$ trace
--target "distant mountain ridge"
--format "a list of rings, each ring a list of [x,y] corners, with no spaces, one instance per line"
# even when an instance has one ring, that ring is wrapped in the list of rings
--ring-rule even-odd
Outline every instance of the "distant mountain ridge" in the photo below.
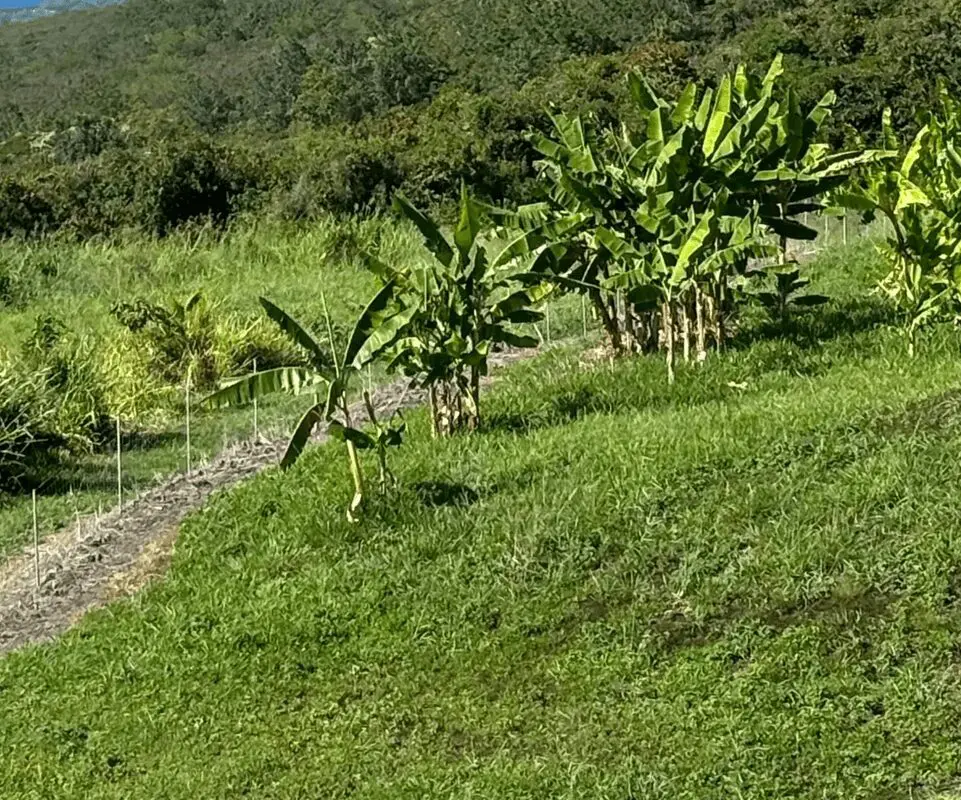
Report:
[[[31,7],[0,9],[0,24],[12,22],[28,21],[64,12],[115,4],[123,0],[42,0],[39,4]]]

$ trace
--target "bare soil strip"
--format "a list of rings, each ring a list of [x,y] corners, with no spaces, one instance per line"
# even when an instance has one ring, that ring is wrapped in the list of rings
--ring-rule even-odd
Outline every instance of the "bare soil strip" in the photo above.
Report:
[[[201,508],[214,492],[230,488],[278,463],[286,445],[285,439],[266,442],[244,442],[227,449],[210,462],[187,475],[177,475],[125,505],[121,515],[116,508],[103,516],[91,515],[45,539],[39,548],[41,586],[36,586],[35,555],[32,546],[0,567],[0,655],[30,644],[46,642],[63,633],[89,611],[133,593],[166,570],[180,524],[186,516]],[[425,402],[424,392],[407,389],[402,381],[378,388],[373,401],[379,414],[416,407]],[[500,366],[532,356],[531,351],[511,351],[491,360],[493,366]],[[352,417],[367,418],[362,402],[351,407]],[[321,432],[314,439],[319,443],[327,438]]]

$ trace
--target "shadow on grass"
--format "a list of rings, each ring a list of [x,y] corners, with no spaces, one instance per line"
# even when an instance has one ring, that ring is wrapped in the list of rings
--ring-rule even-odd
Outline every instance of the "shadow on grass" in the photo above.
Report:
[[[662,374],[662,356],[640,356],[650,373],[606,375],[601,371],[574,374],[572,382],[582,381],[582,385],[556,389],[553,394],[538,397],[536,388],[513,405],[527,406],[525,410],[495,409],[489,413],[482,426],[482,433],[502,432],[523,435],[542,429],[564,425],[588,415],[680,407],[689,408],[732,398],[732,385],[778,373],[805,378],[817,377],[828,372],[840,354],[836,347],[828,351],[823,345],[833,340],[855,337],[897,322],[896,312],[880,298],[856,298],[797,315],[784,325],[763,322],[745,329],[729,342],[729,355],[710,359],[706,367],[695,369],[679,364],[677,384],[668,386]],[[863,345],[845,349],[845,355],[877,347],[872,336],[863,338]],[[643,389],[636,384],[644,380]]]
[[[464,507],[472,505],[480,499],[480,494],[475,490],[467,485],[442,481],[422,481],[413,486],[414,491],[418,498],[424,506],[431,507],[449,506],[458,507]]]
[[[743,332],[731,342],[731,348],[738,350],[747,349],[759,341],[783,339],[803,348],[816,348],[825,342],[857,335],[898,323],[898,315],[896,309],[882,298],[874,296],[833,301],[822,308],[796,313],[784,322],[765,321]]]
[[[874,588],[867,588],[848,594],[831,593],[809,602],[800,601],[770,608],[752,608],[735,605],[723,612],[698,621],[688,619],[683,613],[675,612],[652,621],[650,627],[662,655],[669,656],[687,649],[709,647],[719,643],[729,636],[732,628],[745,623],[753,623],[773,635],[778,635],[791,628],[814,623],[825,626],[849,629],[853,622],[863,623],[888,616],[894,599]],[[740,660],[739,654],[733,653],[729,656],[732,661]]]
[[[159,431],[153,432],[134,431],[121,434],[121,446],[123,452],[155,449],[167,446],[185,444],[186,438],[183,431]],[[114,439],[109,442],[111,453],[114,449]]]
[[[115,455],[115,440],[102,440],[104,445],[91,455],[71,454],[61,446],[50,446],[38,451],[4,475],[0,491],[12,496],[27,494],[36,491],[38,495],[48,497],[65,495],[75,491],[115,491],[117,485],[113,466]],[[171,446],[186,445],[183,432],[163,432],[133,432],[121,434],[121,447],[124,455]],[[132,475],[126,474],[123,483],[125,489],[134,489],[139,484]]]

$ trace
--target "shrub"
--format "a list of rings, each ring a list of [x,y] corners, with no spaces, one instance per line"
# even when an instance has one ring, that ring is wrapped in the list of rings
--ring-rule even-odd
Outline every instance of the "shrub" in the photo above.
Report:
[[[144,148],[111,150],[96,158],[52,171],[45,182],[44,193],[55,212],[58,225],[81,237],[112,235],[124,229],[139,229],[154,235],[163,236],[187,222],[209,219],[222,226],[243,207],[247,194],[259,188],[255,172],[241,155],[198,139],[172,145],[162,142]]]
[[[292,139],[287,148],[277,159],[273,208],[276,215],[289,220],[315,219],[330,213],[341,215],[372,212],[385,207],[396,188],[402,183],[403,174],[389,142],[379,137],[371,138],[354,130],[339,128],[324,131],[322,136],[312,133],[304,133]]]
[[[41,195],[24,184],[11,178],[0,178],[0,237],[21,236],[29,236],[44,232],[50,228],[54,220],[53,208]]]

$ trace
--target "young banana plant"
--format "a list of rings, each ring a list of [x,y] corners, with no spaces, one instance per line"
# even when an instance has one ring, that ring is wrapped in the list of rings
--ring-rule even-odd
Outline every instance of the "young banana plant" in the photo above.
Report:
[[[793,310],[803,308],[811,308],[828,303],[829,297],[808,292],[811,281],[802,277],[799,268],[779,265],[764,272],[773,277],[773,286],[748,292],[749,296],[755,297],[767,311],[773,319],[783,325],[788,322]]]
[[[365,480],[358,453],[359,449],[380,448],[382,476],[387,472],[384,448],[400,444],[403,429],[391,427],[377,431],[375,438],[354,426],[348,398],[349,385],[366,363],[359,355],[366,345],[375,320],[387,305],[396,289],[389,281],[376,295],[357,320],[343,354],[337,358],[330,316],[324,303],[328,351],[323,347],[316,336],[290,314],[265,298],[259,299],[268,316],[308,357],[309,367],[287,366],[259,372],[235,379],[204,400],[207,407],[243,406],[266,395],[279,392],[298,395],[310,392],[317,398],[321,388],[326,387],[326,399],[314,403],[304,414],[291,437],[281,462],[281,468],[287,470],[298,460],[317,426],[327,423],[329,435],[345,443],[355,493],[346,513],[350,521],[358,520],[365,498]]]
[[[355,366],[376,358],[385,360],[388,370],[400,372],[428,390],[434,435],[445,436],[462,429],[475,429],[480,423],[480,380],[488,371],[489,356],[502,347],[535,347],[538,340],[517,330],[516,326],[540,321],[542,314],[534,308],[550,294],[552,287],[540,279],[530,286],[521,281],[514,252],[507,247],[491,258],[481,236],[485,221],[483,208],[462,188],[459,220],[450,238],[444,235],[437,223],[409,204],[402,196],[395,197],[394,209],[417,227],[432,258],[424,262],[387,265],[369,257],[369,266],[391,289],[386,306],[370,317],[372,326],[352,362]]]

